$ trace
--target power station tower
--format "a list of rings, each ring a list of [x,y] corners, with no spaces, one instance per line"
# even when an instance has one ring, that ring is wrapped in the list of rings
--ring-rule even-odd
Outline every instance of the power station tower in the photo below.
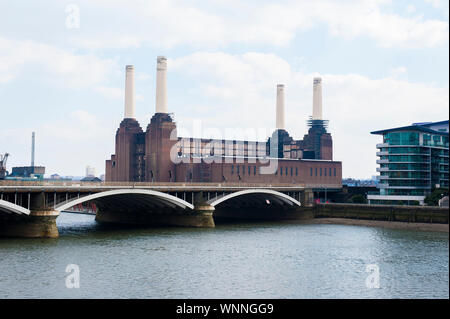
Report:
[[[3,154],[5,155],[0,154],[0,180],[5,178],[6,176],[6,164],[9,154],[7,153]]]
[[[34,168],[35,164],[35,132],[32,132],[32,137],[31,154],[31,167]]]

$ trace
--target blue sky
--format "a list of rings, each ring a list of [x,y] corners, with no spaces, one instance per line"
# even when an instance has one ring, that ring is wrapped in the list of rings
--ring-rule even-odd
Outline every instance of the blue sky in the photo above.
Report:
[[[0,153],[10,152],[9,166],[29,165],[31,132],[36,131],[37,140],[36,163],[46,166],[48,174],[83,175],[86,165],[94,166],[99,174],[104,173],[104,162],[114,151],[114,135],[123,115],[125,65],[134,64],[136,71],[136,116],[144,130],[154,110],[156,56],[168,56],[168,105],[181,129],[193,134],[193,123],[200,121],[203,128],[266,128],[269,133],[275,124],[275,101],[276,83],[286,84],[286,128],[294,138],[302,138],[307,131],[306,122],[312,107],[312,78],[321,75],[323,83],[324,117],[330,120],[330,130],[334,139],[334,159],[343,161],[343,176],[363,178],[376,175],[375,146],[380,137],[370,135],[370,131],[422,121],[436,121],[448,119],[449,89],[449,46],[448,0],[391,1],[387,0],[248,1],[223,0],[203,1],[18,1],[0,1],[0,90],[1,102]],[[71,19],[78,9],[78,19]]]

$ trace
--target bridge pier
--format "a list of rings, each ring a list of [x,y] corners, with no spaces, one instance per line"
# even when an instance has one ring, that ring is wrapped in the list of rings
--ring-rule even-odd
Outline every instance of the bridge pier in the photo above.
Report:
[[[147,212],[143,211],[137,212],[128,211],[130,212],[110,211],[112,210],[105,211],[99,210],[96,215],[96,221],[102,223],[126,224],[135,225],[160,226],[198,227],[214,227],[214,223],[212,215],[212,212],[202,208],[189,211],[163,212]]]
[[[59,235],[56,223],[56,219],[59,215],[59,212],[52,210],[32,210],[29,216],[21,216],[17,215],[5,217],[0,220],[0,236],[3,237],[30,238],[57,238]]]
[[[205,202],[201,193],[195,195],[194,200],[194,209],[186,208],[183,209],[170,207],[161,207],[157,208],[153,207],[139,206],[119,207],[102,202],[97,203],[98,210],[96,217],[96,221],[103,223],[128,224],[135,225],[162,226],[197,227],[203,227],[208,228],[215,227],[213,216],[214,208]]]
[[[208,204],[204,203],[200,203],[196,205],[195,206],[194,211],[195,217],[196,218],[192,219],[191,224],[195,227],[214,228],[215,226],[214,218],[213,217],[213,213],[215,209],[214,207]]]
[[[304,189],[301,193],[300,198],[301,196],[300,201],[302,205],[302,207],[312,207],[314,203],[314,195],[312,189]]]
[[[3,237],[30,238],[57,238],[59,235],[56,223],[56,219],[59,215],[59,212],[49,207],[46,201],[44,192],[41,192],[29,197],[29,203],[30,211],[29,215],[5,214],[1,214],[0,219],[0,236]]]

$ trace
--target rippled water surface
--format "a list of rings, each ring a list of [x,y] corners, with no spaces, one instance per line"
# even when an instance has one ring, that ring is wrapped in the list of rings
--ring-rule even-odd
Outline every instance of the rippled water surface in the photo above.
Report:
[[[92,216],[86,215],[62,214],[58,219],[59,239],[0,239],[0,298],[260,298],[449,298],[449,246],[448,233],[417,232],[357,226],[273,223],[254,223],[219,225],[214,229],[168,228],[148,229],[131,229],[107,228],[97,224]],[[80,289],[66,289],[67,264],[78,264],[80,271]],[[366,267],[370,264],[377,264],[380,276],[380,289],[370,289],[366,287]]]

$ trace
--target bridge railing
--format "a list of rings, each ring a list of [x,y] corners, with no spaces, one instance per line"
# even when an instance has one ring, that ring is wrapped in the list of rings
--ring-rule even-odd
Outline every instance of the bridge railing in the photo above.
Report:
[[[177,187],[184,188],[203,188],[201,187],[209,188],[228,188],[226,187],[235,188],[259,188],[263,187],[270,188],[284,187],[289,188],[314,188],[319,186],[322,187],[339,189],[343,186],[340,184],[315,184],[293,183],[270,183],[266,184],[260,183],[232,183],[228,182],[222,183],[206,183],[184,182],[163,182],[165,183],[157,182],[93,182],[71,181],[14,181],[2,180],[0,183],[0,187],[25,187],[29,186],[54,187],[93,187],[97,188],[106,187],[149,187],[162,188],[166,187],[171,188]]]
[[[3,186],[67,186],[71,187],[84,186],[126,186],[130,187],[137,186],[135,187],[142,186],[194,186],[192,187],[199,186],[234,186],[238,187],[242,186],[255,187],[261,187],[262,183],[206,183],[184,182],[113,182],[92,182],[70,181],[4,181],[0,181],[0,187]],[[264,184],[264,186],[270,185],[271,186],[290,186],[303,187],[306,185],[301,184],[275,183],[273,184]]]
[[[204,186],[209,187],[280,187],[288,187],[311,188],[319,187],[337,188],[341,188],[342,184],[315,184],[293,183],[270,183],[266,184],[260,183],[232,183],[228,182],[222,183],[201,183],[179,182],[160,183],[156,182],[93,182],[71,181],[12,181],[4,180],[0,182],[0,187],[5,186],[63,186],[72,187],[93,186],[97,187],[108,186],[141,187],[149,186],[156,187],[172,186],[191,187],[200,187]]]

